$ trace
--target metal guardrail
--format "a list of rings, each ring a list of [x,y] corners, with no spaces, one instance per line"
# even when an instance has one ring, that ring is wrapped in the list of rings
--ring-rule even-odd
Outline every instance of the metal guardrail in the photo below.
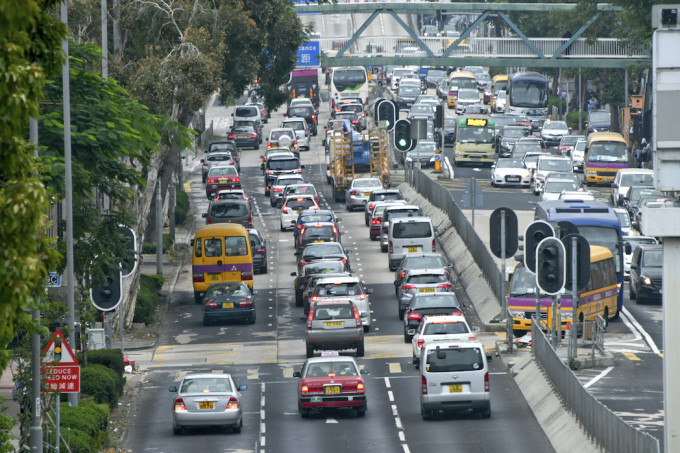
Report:
[[[462,54],[473,57],[539,58],[536,53],[521,37],[469,37],[454,50],[454,55]],[[650,54],[640,46],[633,46],[613,38],[598,38],[593,41],[578,37],[569,47],[567,51],[556,58],[563,59],[618,58],[650,59]],[[427,56],[425,51],[419,48],[413,39],[402,36],[362,36],[357,38],[345,55],[350,56]],[[569,39],[555,38],[530,38],[529,41],[547,58],[551,58],[567,43]],[[422,41],[435,56],[441,56],[457,38],[449,37],[419,37]],[[319,38],[320,50],[327,54],[340,51],[351,37]]]
[[[424,196],[432,203],[447,214],[458,234],[466,245],[474,260],[480,268],[485,279],[489,284],[500,304],[502,294],[503,277],[495,261],[488,248],[480,238],[448,190],[439,184],[433,181],[418,168],[411,169],[413,178],[407,179],[416,190]]]
[[[535,319],[532,323],[532,351],[536,360],[546,374],[565,405],[580,423],[581,427],[598,446],[609,452],[624,453],[660,453],[659,443],[656,438],[629,425],[591,395],[581,384],[578,379],[569,368],[558,356]]]

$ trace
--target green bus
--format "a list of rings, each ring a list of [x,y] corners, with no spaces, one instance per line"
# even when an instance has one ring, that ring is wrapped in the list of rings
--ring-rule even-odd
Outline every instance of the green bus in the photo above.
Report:
[[[462,115],[457,117],[456,122],[456,134],[453,153],[454,161],[455,165],[469,164],[482,165],[486,164],[491,165],[495,162],[496,151],[495,130],[494,122],[488,116],[480,115]]]

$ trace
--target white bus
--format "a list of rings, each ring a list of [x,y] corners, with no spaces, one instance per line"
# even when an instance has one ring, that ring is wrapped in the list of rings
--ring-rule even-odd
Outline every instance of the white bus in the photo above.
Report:
[[[342,67],[334,68],[331,75],[330,90],[331,109],[334,109],[337,103],[344,98],[360,98],[365,105],[368,105],[368,96],[369,92],[368,85],[368,78],[366,68],[359,66],[354,66],[350,67]]]

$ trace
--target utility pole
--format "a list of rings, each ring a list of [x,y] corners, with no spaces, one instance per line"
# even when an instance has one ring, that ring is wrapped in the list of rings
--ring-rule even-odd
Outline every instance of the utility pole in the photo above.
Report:
[[[69,60],[68,37],[62,39],[62,50],[65,56],[64,62],[62,66],[64,143],[65,177],[66,230],[67,274],[67,298],[69,329],[69,342],[72,346],[76,344],[75,328],[76,324],[75,315],[75,291],[73,237],[73,198],[72,175],[71,134],[70,95],[70,69]],[[61,22],[68,28],[68,10],[66,1],[61,2]],[[79,393],[69,393],[68,398],[70,406],[78,406]]]

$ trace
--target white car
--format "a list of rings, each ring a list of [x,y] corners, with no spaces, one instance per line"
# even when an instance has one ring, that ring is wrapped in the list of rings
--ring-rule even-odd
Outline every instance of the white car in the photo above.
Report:
[[[346,190],[345,197],[345,202],[347,211],[351,211],[355,208],[364,208],[372,192],[375,190],[384,188],[379,178],[359,178],[352,181],[349,188]]]
[[[623,200],[622,199],[627,193],[631,186],[654,186],[654,170],[650,169],[632,168],[623,168],[618,170],[612,183],[611,188],[611,201],[614,206],[620,206]]]
[[[531,181],[531,174],[522,161],[517,159],[507,158],[499,158],[497,162],[493,166],[491,177],[491,186],[505,186],[514,185],[529,188]]]
[[[299,184],[304,183],[304,178],[299,174],[280,174],[276,179],[270,187],[270,205],[273,207],[277,206],[282,200],[283,192],[286,186],[293,184]]]
[[[563,136],[569,135],[570,131],[568,127],[566,122],[562,121],[551,121],[546,123],[545,122],[541,131],[541,137],[545,142],[547,146],[555,146],[559,145],[559,143]]]
[[[281,128],[291,128],[295,131],[297,138],[297,142],[300,148],[301,149],[310,150],[310,134],[308,126],[306,121],[304,118],[292,117],[283,120],[281,124]]]
[[[594,196],[591,192],[582,190],[578,190],[574,191],[562,191],[562,192],[557,200],[570,201],[590,201],[595,200]]]
[[[579,140],[574,146],[571,152],[571,156],[574,169],[574,171],[578,171],[583,172],[584,166],[584,160],[586,144],[587,144],[586,140]]]
[[[550,201],[559,200],[563,193],[579,193],[584,195],[590,195],[592,198],[592,194],[584,192],[577,183],[572,178],[554,178],[550,177],[545,183],[541,195],[541,201]]]
[[[458,90],[458,96],[456,102],[456,114],[463,114],[467,106],[481,103],[480,102],[480,96],[478,90],[474,89],[463,88]]]
[[[434,342],[447,342],[459,340],[476,340],[475,333],[468,324],[464,316],[457,316],[425,316],[413,335],[412,340],[412,344],[413,364],[418,367],[422,349]]]
[[[500,90],[497,95],[495,101],[495,113],[505,113],[506,109],[507,93],[505,90]]]
[[[536,169],[534,176],[534,194],[539,195],[548,173],[556,171],[573,173],[573,167],[571,159],[567,156],[543,155],[538,158]]]
[[[282,232],[290,228],[294,229],[299,213],[308,209],[319,209],[319,207],[314,196],[312,195],[293,195],[295,196],[288,197],[282,201],[280,223],[280,228]]]
[[[627,210],[623,208],[619,207],[615,207],[614,210],[616,214],[620,221],[621,227],[622,236],[630,236],[632,232],[632,228],[630,216]]]

